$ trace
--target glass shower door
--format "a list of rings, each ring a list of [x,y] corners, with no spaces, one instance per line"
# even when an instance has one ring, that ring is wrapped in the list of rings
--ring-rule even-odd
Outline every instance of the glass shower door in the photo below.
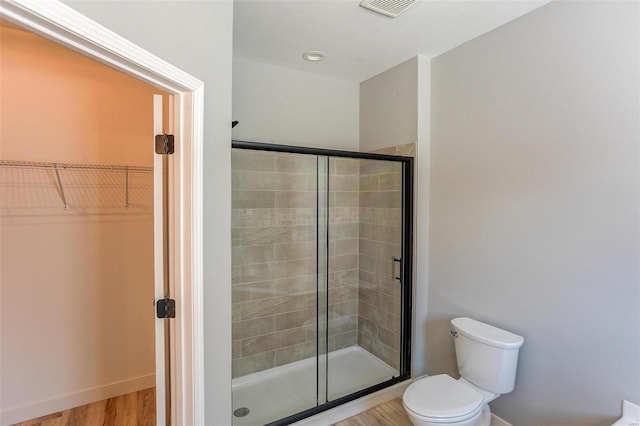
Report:
[[[401,365],[402,287],[400,269],[402,259],[403,211],[403,167],[401,162],[343,158],[335,158],[330,160],[329,187],[330,192],[329,221],[329,312],[328,333],[329,345],[328,366],[328,399],[333,400],[376,385],[399,376]]]
[[[318,295],[322,294],[322,276],[326,277],[326,262],[319,261],[317,250],[325,239],[320,233],[323,222],[319,187],[319,161],[317,156],[252,150],[233,149],[232,156],[232,349],[234,426],[264,425],[318,406],[318,357],[323,353],[318,341],[318,327],[322,327],[322,318],[326,313],[322,304],[318,304]]]
[[[285,425],[408,378],[410,307],[410,277],[401,266],[411,259],[411,160],[388,156],[235,142],[232,152],[232,349],[234,426]]]

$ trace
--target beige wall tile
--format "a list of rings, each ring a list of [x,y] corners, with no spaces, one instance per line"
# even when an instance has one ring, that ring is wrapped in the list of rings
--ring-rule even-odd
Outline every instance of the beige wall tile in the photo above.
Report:
[[[359,207],[359,191],[342,191],[340,192],[334,192],[332,193],[334,197],[334,201],[332,205],[336,207]]]
[[[297,154],[292,154],[278,153],[276,157],[276,170],[279,172],[293,172],[316,173],[317,167],[317,159],[315,155]]]
[[[397,147],[394,146],[390,147],[382,148],[371,151],[373,153],[383,154],[390,155],[395,155],[396,153],[396,148]]]
[[[315,242],[301,241],[299,242],[274,244],[274,260],[278,261],[300,259],[315,259],[317,250]]]
[[[275,208],[275,192],[271,191],[232,191],[232,208]]]
[[[346,333],[338,334],[332,339],[332,345],[330,342],[330,350],[337,350],[357,345],[357,330],[353,330]]]
[[[314,241],[316,236],[315,230],[315,226],[307,226],[302,226],[261,227],[251,228],[245,228],[241,229],[240,241],[238,245],[243,246],[251,245],[274,244],[286,243],[302,241]]]
[[[376,241],[390,243],[400,245],[402,238],[402,230],[400,226],[390,226],[361,223],[360,226],[360,238]]]
[[[367,160],[366,160],[360,160],[360,175],[366,175],[392,173],[399,173],[402,169],[402,163],[394,161]]]
[[[352,175],[330,175],[329,180],[329,191],[359,191],[359,178],[357,174]]]
[[[348,332],[353,331],[357,331],[357,318],[354,316],[345,316],[341,317],[335,318],[328,320],[328,335],[331,337]],[[315,325],[310,325],[306,327],[307,335],[307,340],[312,341],[316,339],[317,330]],[[324,330],[320,333],[324,335]]]
[[[363,270],[359,271],[359,276],[360,284],[361,286],[366,285],[372,285],[377,287],[379,281],[379,277],[376,271],[372,273],[373,272],[361,271]]]
[[[360,192],[359,202],[359,206],[362,207],[389,208],[400,208],[402,200],[401,192],[397,191],[370,191],[364,192]]]
[[[270,280],[266,281],[262,281],[245,284],[234,284],[232,288],[232,299],[233,303],[236,303],[269,298],[285,294],[284,292],[278,291],[277,282],[276,280]]]
[[[330,255],[358,254],[358,239],[353,238],[351,239],[347,239],[332,241],[330,249]],[[357,259],[356,264],[357,266]]]
[[[349,286],[358,285],[358,279],[359,271],[355,269],[353,270],[337,271],[332,274],[332,280],[334,287]]]
[[[382,257],[382,247],[380,243],[376,241],[367,239],[359,238],[359,252],[363,255],[368,256],[376,261]]]
[[[356,300],[358,297],[358,286],[343,286],[341,287],[330,288],[329,293],[329,304],[330,306],[336,303],[342,303],[346,301],[352,300]]]
[[[316,355],[316,341],[311,341],[289,347],[276,350],[276,365],[283,365],[300,360],[310,358]]]
[[[252,171],[239,172],[241,181],[239,187],[241,190],[262,190],[285,191],[306,191],[311,189],[315,189],[316,179],[315,174],[305,173],[266,172]],[[309,189],[310,183],[314,185]]]
[[[305,327],[298,327],[296,328],[280,331],[265,335],[244,339],[240,341],[241,345],[241,353],[243,357],[267,351],[271,351],[276,349],[294,345],[305,342],[307,334]]]
[[[396,154],[398,155],[414,157],[416,156],[416,144],[414,143],[409,143],[411,144],[407,144],[396,146]]]
[[[277,186],[276,181],[278,174],[274,172],[245,171],[232,172],[237,173],[240,179],[239,185],[237,185],[237,188],[242,191],[274,191],[279,188]]]
[[[361,299],[358,308],[358,315],[363,318],[368,320],[376,324],[379,322],[380,310],[376,306],[363,302]]]
[[[232,171],[232,180],[231,178],[232,185],[232,189],[233,191],[242,189],[241,188],[241,181],[242,173],[244,172],[238,171]]]
[[[236,149],[232,149],[231,159],[232,163],[232,171],[239,171],[243,170],[254,171],[259,170],[266,171],[275,171],[275,160],[276,154],[272,152],[252,150]]]
[[[355,252],[350,254],[345,254],[341,255],[329,256],[329,271],[339,271],[346,270],[357,269],[358,265],[358,256]]]
[[[335,175],[358,175],[359,171],[359,166],[360,160],[351,159],[343,158],[334,158],[330,160],[330,174]]]
[[[399,172],[395,173],[383,174],[379,174],[378,187],[379,190],[390,190],[401,191],[402,187],[402,174]]]
[[[316,192],[310,191],[280,191],[275,193],[275,208],[315,208],[317,203],[317,196]]]
[[[275,316],[275,330],[278,331],[294,328],[305,326],[311,323],[315,323],[316,315],[316,309],[305,309],[305,310],[290,312],[279,314]]]
[[[370,288],[365,288],[362,284],[358,290],[358,300],[363,303],[369,304],[379,310],[380,304],[380,293],[376,287]]]
[[[241,353],[240,342],[238,341],[232,341],[232,360],[234,360],[241,357]]]
[[[240,303],[239,306],[241,320],[244,320],[270,316],[284,312],[306,309],[307,296],[304,293],[299,295],[284,296],[261,300]]]
[[[356,299],[347,300],[335,303],[330,307],[330,313],[336,316],[357,316],[358,300]]]
[[[361,175],[359,178],[359,191],[375,191],[379,190],[379,175]]]
[[[269,280],[273,278],[277,278],[277,265],[273,263],[258,263],[260,264],[243,265],[241,271],[241,277],[239,283],[243,283],[258,282]]]
[[[275,250],[274,245],[262,245],[258,246],[252,246],[232,247],[232,265],[244,265],[258,263],[270,262],[275,260]]]
[[[275,367],[275,351],[270,351],[248,356],[234,359],[232,362],[232,377],[234,378],[261,371]]]
[[[391,314],[391,313],[382,310],[379,314],[379,324],[383,327],[387,329],[392,331],[397,330],[399,331],[401,326],[401,321],[400,316]]]
[[[395,316],[399,316],[401,312],[401,303],[399,298],[392,297],[384,293],[380,293],[380,309]]]
[[[232,323],[232,340],[238,340],[262,335],[275,332],[275,322],[273,317],[269,317],[267,318],[262,318]]]
[[[332,224],[329,230],[330,239],[332,240],[347,239],[358,238],[358,223],[348,223],[344,224]]]
[[[281,279],[275,281],[274,287],[276,294],[284,296],[310,292],[314,293],[316,289],[316,283],[317,279],[315,274],[307,275]]]
[[[400,334],[396,331],[391,331],[385,328],[380,326],[378,329],[378,337],[381,342],[385,345],[396,351],[399,351],[400,345]]]

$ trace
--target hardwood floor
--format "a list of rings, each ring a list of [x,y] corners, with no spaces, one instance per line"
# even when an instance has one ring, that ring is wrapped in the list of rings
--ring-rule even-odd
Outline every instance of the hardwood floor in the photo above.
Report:
[[[123,395],[82,406],[19,423],[13,426],[155,426],[156,422],[155,413],[155,387]]]
[[[410,421],[403,407],[401,398],[393,400],[379,405],[357,415],[341,421],[333,426],[411,426]]]

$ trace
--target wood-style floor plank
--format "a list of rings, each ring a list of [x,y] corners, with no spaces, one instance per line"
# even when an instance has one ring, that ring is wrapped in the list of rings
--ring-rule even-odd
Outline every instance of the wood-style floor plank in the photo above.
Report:
[[[381,404],[357,415],[341,421],[333,426],[411,426],[411,423],[403,407],[401,399],[397,399]]]
[[[155,388],[150,388],[141,391],[119,396],[68,410],[52,414],[35,419],[19,423],[13,426],[155,426]],[[396,399],[377,406],[357,415],[339,422],[334,426],[412,426],[402,404],[401,399]]]
[[[56,413],[19,423],[12,426],[155,426],[155,387],[123,395]]]
[[[155,388],[151,388],[138,392],[138,398],[137,423],[135,423],[139,426],[155,426],[156,423],[155,418],[156,413],[155,408]]]

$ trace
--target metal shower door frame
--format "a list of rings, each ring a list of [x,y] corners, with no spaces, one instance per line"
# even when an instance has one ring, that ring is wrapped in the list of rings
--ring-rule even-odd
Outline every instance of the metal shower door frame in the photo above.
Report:
[[[400,281],[401,285],[401,343],[399,376],[393,378],[334,400],[328,401],[314,407],[268,424],[267,426],[284,426],[312,416],[410,379],[411,360],[412,312],[412,295],[413,283],[412,279],[413,263],[413,178],[414,158],[403,156],[303,147],[245,141],[232,140],[232,148],[251,150],[311,155],[330,158],[332,157],[383,161],[400,162],[402,166],[402,236]],[[326,390],[326,382],[324,386],[317,385],[317,391]],[[317,374],[318,381],[321,375]]]

